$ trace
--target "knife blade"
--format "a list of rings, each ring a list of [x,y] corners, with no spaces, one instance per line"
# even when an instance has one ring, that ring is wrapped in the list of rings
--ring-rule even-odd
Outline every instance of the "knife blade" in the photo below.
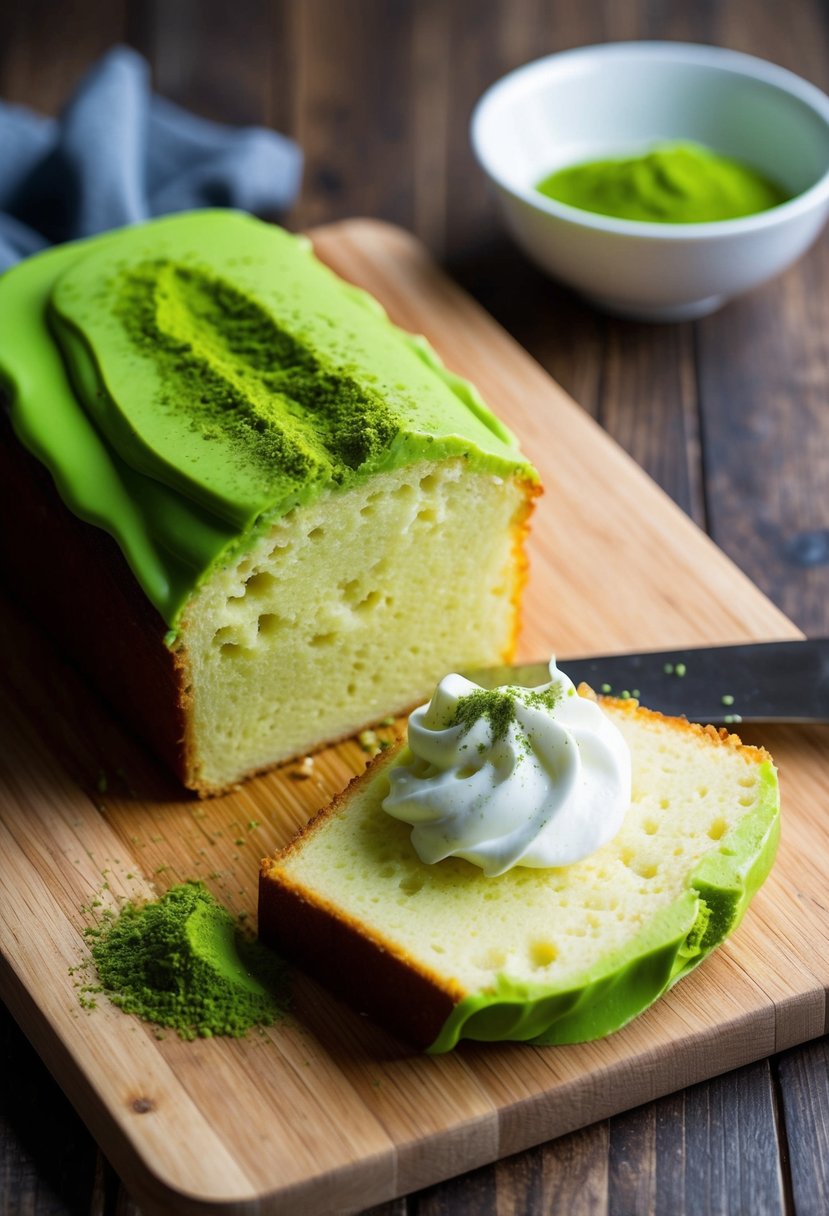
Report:
[[[729,725],[741,722],[812,723],[829,722],[829,638],[812,639],[620,654],[559,660],[559,667],[577,684],[583,680],[599,693],[635,696],[643,705],[666,714],[713,725]],[[549,681],[548,664],[541,663],[485,669],[470,673],[470,678],[487,689],[510,683],[533,688]]]

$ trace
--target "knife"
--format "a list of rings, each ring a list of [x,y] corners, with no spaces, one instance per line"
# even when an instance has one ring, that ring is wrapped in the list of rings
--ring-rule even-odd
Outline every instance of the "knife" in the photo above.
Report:
[[[577,684],[583,680],[596,691],[616,696],[632,695],[648,708],[707,724],[730,725],[742,722],[808,723],[829,722],[829,638],[697,648],[680,648],[664,651],[559,660],[560,669]],[[534,687],[549,682],[548,663],[541,663],[477,670],[469,677],[487,689],[506,684]]]

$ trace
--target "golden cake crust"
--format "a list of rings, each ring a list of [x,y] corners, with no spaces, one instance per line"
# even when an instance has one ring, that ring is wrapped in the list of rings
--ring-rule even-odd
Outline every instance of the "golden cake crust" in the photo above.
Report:
[[[46,468],[20,444],[3,409],[0,449],[0,516],[15,525],[0,527],[0,555],[8,588],[81,671],[85,673],[118,712],[152,747],[185,784],[190,784],[191,764],[187,722],[189,700],[181,661],[163,642],[167,627],[137,583],[116,542],[106,532],[79,519],[65,507]]]
[[[329,805],[319,811],[299,833],[274,859],[263,858],[260,873],[258,929],[260,938],[297,963],[359,1009],[365,1002],[367,1012],[387,1025],[401,1026],[406,1038],[422,1049],[429,1046],[464,992],[459,985],[449,984],[383,938],[381,933],[340,912],[321,897],[294,883],[287,874],[275,878],[274,866],[301,847],[305,839],[341,810],[371,781],[378,766],[388,761],[403,745],[399,742],[393,749],[374,758]],[[301,951],[292,950],[292,943],[302,941]]]

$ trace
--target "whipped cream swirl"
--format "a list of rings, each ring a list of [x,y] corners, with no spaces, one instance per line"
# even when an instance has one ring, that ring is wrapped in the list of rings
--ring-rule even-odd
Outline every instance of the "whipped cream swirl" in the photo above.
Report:
[[[411,713],[408,730],[408,751],[389,773],[390,792],[382,804],[388,814],[413,826],[411,840],[421,860],[431,864],[450,856],[461,857],[481,867],[486,875],[496,876],[516,865],[540,868],[561,866],[583,859],[611,840],[619,829],[631,799],[631,765],[629,749],[620,732],[596,702],[579,696],[572,683],[550,660],[550,684],[534,689],[511,686],[486,691],[457,674],[447,676],[438,686],[430,703]]]

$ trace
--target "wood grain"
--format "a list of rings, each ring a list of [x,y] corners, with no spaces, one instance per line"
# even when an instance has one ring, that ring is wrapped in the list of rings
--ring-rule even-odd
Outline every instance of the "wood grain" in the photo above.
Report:
[[[16,640],[5,660],[16,696],[3,707],[3,730],[11,745],[0,760],[4,906],[2,990],[9,1005],[80,1108],[114,1164],[150,1210],[208,1211],[220,1201],[235,1209],[261,1195],[282,1211],[352,1210],[413,1190],[824,1032],[829,958],[804,948],[805,930],[829,939],[829,914],[819,906],[822,877],[810,859],[823,845],[826,831],[812,812],[815,797],[826,798],[825,732],[779,732],[774,742],[782,760],[788,813],[786,841],[772,878],[733,941],[634,1024],[603,1042],[562,1049],[467,1044],[447,1058],[417,1058],[376,1028],[340,1007],[307,979],[297,977],[294,1016],[265,1035],[242,1043],[157,1041],[150,1030],[104,1005],[89,1016],[78,1010],[67,969],[82,955],[80,906],[148,892],[194,874],[203,876],[234,911],[252,913],[256,854],[277,846],[365,760],[354,743],[332,750],[318,761],[310,783],[276,773],[204,805],[183,799],[145,754],[109,721],[72,671],[65,670],[9,609],[5,636]],[[523,652],[528,656],[546,652],[797,635],[795,630],[611,441],[497,326],[443,277],[418,244],[394,227],[351,221],[315,233],[320,254],[346,276],[373,290],[401,324],[429,335],[454,370],[474,376],[496,409],[517,429],[548,483],[534,532]],[[608,1179],[626,1177],[624,1137],[608,1147]],[[632,1125],[634,1146],[655,1133]],[[777,928],[783,915],[793,918],[791,935]]]
[[[469,0],[394,0],[407,11],[396,23],[396,41],[378,41],[382,26],[365,19],[376,4],[349,0],[353,21],[341,25],[338,46],[341,112],[330,115],[316,100],[329,94],[327,59],[315,50],[316,24],[301,19],[295,0],[237,0],[229,7],[213,1],[99,0],[60,6],[46,0],[0,4],[0,96],[55,113],[80,75],[113,41],[126,40],[150,57],[157,89],[211,118],[264,122],[290,134],[312,134],[314,166],[290,220],[294,227],[369,210],[380,218],[405,220],[535,358],[631,452],[683,508],[708,525],[736,563],[808,633],[829,633],[829,500],[825,492],[829,411],[820,408],[829,378],[826,317],[827,237],[793,270],[783,297],[780,280],[687,330],[693,337],[604,318],[534,269],[499,233],[495,210],[468,153],[466,126],[473,101],[499,73],[540,54],[615,37],[673,38],[718,43],[770,58],[827,88],[829,21],[822,0],[720,0],[716,3],[679,4],[672,0]],[[5,1117],[0,1123],[0,1212],[133,1214],[134,1204],[95,1149],[5,1010],[0,1015],[10,1054],[0,1071]],[[805,1120],[775,1127],[782,1166],[792,1165],[788,1211],[822,1212],[827,1205],[814,1180],[824,1177],[826,1145]],[[515,1156],[491,1171],[491,1211],[522,1212],[528,1176],[537,1179],[557,1144]],[[584,1186],[561,1181],[560,1211],[605,1211],[610,1201],[605,1153],[568,1157]],[[807,1087],[816,1111],[829,1100],[825,1059],[808,1047],[785,1054],[790,1067],[772,1070],[783,1110],[793,1089]],[[684,1174],[683,1141],[658,1139],[654,1157],[646,1137],[627,1139],[630,1169],[668,1181]],[[478,1183],[430,1188],[430,1212],[478,1216]],[[728,436],[739,434],[747,408],[759,427],[768,415],[769,441],[753,445],[754,474],[746,477]],[[675,1216],[727,1209],[727,1191],[674,1190],[669,1209]],[[389,88],[395,112],[409,114],[390,164],[386,141],[373,131],[373,114],[387,105]],[[360,170],[333,189],[327,167],[341,164],[344,146],[360,150]],[[170,852],[156,829],[141,836],[149,876]],[[797,933],[808,895],[800,891],[787,911],[788,931]],[[392,167],[400,191],[372,190],[365,181],[384,178]],[[735,357],[752,378],[748,402],[731,368]],[[589,1138],[628,1119],[623,1115],[577,1136]],[[71,1179],[95,1178],[87,1203]],[[49,1119],[25,1114],[24,1090]],[[362,68],[381,56],[386,66],[381,76]],[[81,765],[68,743],[61,755],[76,771]],[[723,1178],[710,1174],[694,1184],[723,1187]],[[383,1207],[383,1216],[402,1216],[405,1204]],[[805,415],[800,407],[801,390],[816,404]],[[88,787],[93,797],[100,770],[94,763]],[[829,949],[813,922],[817,949]],[[406,1210],[416,1213],[422,1200],[415,1195]],[[219,847],[201,838],[206,854]],[[755,529],[770,539],[757,545]],[[636,1191],[645,1203],[652,1189]]]
[[[790,1156],[793,1198],[798,1216],[816,1216],[829,1210],[829,1087],[829,1048],[825,1040],[811,1045],[798,1052],[788,1052],[779,1060],[779,1074],[782,1096],[782,1116],[785,1120]]]

